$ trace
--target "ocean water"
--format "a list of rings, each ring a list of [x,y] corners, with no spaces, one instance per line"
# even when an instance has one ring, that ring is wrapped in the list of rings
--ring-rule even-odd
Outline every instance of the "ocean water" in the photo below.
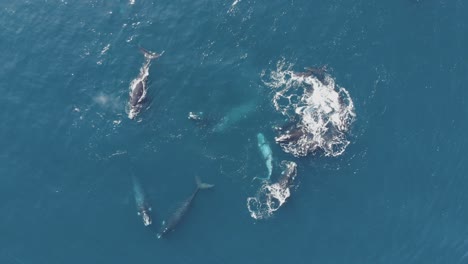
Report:
[[[333,1],[255,1],[251,0],[207,1],[87,1],[34,0],[36,1],[0,1],[0,106],[0,264],[119,263],[370,263],[468,263],[468,157],[465,150],[468,146],[468,62],[468,4],[462,0]],[[247,198],[269,197],[269,193],[258,193],[264,183],[253,178],[267,176],[267,168],[257,141],[258,133],[263,134],[272,152],[273,171],[270,183],[277,182],[281,172],[281,160],[297,163],[297,175],[289,189],[290,196],[280,208],[263,219],[255,219],[247,206]],[[328,128],[320,138],[309,141],[312,151],[294,156],[274,141],[280,135],[276,128],[289,122],[301,123],[306,129]],[[145,59],[138,47],[164,54],[150,64],[147,98],[140,113],[133,121],[126,116],[130,83],[137,77]],[[191,209],[176,230],[163,239],[155,237],[162,223],[195,189],[195,176],[215,185],[214,189],[200,191]],[[275,105],[275,96],[286,89],[310,89],[311,85],[317,96],[285,106],[296,115],[288,119]],[[146,228],[137,213],[131,177],[137,177],[152,208],[153,225]],[[296,78],[304,67],[327,66],[327,85],[322,89],[314,76]],[[202,122],[187,119],[189,111],[203,112]],[[338,134],[340,144],[347,142],[342,152],[329,143]],[[340,88],[348,92],[352,105],[336,96]]]

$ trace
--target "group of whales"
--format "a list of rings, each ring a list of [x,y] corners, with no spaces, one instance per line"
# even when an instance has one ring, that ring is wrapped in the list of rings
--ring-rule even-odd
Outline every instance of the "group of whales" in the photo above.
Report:
[[[128,118],[133,119],[139,114],[143,107],[147,93],[147,82],[149,74],[149,70],[152,60],[156,59],[163,55],[165,51],[158,53],[152,52],[140,47],[140,51],[144,54],[145,61],[140,69],[139,75],[130,83],[129,98],[127,109]],[[189,210],[196,196],[200,190],[212,188],[214,185],[203,183],[197,176],[196,181],[197,185],[194,191],[171,216],[167,222],[163,221],[162,226],[156,237],[160,238],[174,230]],[[133,178],[133,187],[138,213],[142,218],[144,226],[148,226],[152,224],[152,219],[150,214],[151,208],[145,196],[142,185],[134,175]],[[273,167],[272,160],[273,160],[271,147],[262,133],[258,133],[257,136],[258,147],[265,163],[268,173],[266,177],[257,177],[253,178],[269,182],[272,175]],[[251,102],[233,109],[218,123],[213,127],[213,132],[217,132],[221,131],[231,123],[236,121],[243,116],[255,106],[252,102]],[[294,178],[296,171],[295,162],[289,162],[295,166],[291,166],[283,172],[277,184],[283,189],[288,188]],[[306,72],[296,73],[300,76],[309,76],[314,75],[322,82],[324,82],[324,74],[327,70],[325,66],[320,68],[306,68]],[[277,143],[294,139],[301,130],[294,130],[286,137],[274,138]],[[188,118],[197,121],[204,121],[203,112],[190,112]]]
[[[140,74],[130,83],[129,99],[127,107],[127,111],[129,119],[134,119],[140,112],[143,106],[147,93],[147,82],[149,74],[149,70],[152,60],[156,59],[163,55],[164,51],[158,54],[159,53],[152,52],[140,47],[140,51],[144,54],[145,61],[140,69]],[[163,221],[162,226],[157,235],[158,239],[162,237],[174,230],[189,210],[196,196],[200,190],[212,188],[214,185],[201,182],[201,180],[197,177],[195,177],[197,185],[194,191],[171,216],[167,222]],[[152,224],[152,219],[150,213],[152,208],[146,198],[143,187],[138,179],[134,175],[132,178],[134,195],[138,213],[142,218],[143,223],[146,227]]]
[[[197,177],[195,177],[197,186],[194,191],[181,205],[168,219],[167,221],[163,221],[161,228],[157,235],[158,238],[161,238],[166,235],[170,232],[174,230],[184,217],[191,207],[196,196],[200,190],[207,189],[214,187],[214,185],[201,182],[201,180]],[[152,218],[150,214],[152,209],[148,201],[147,201],[145,193],[141,184],[137,178],[133,175],[133,188],[138,214],[142,217],[143,223],[146,227],[152,224]]]

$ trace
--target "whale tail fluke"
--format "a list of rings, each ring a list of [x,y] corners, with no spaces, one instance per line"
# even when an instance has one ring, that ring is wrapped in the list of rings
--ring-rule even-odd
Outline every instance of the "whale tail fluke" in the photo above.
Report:
[[[139,47],[140,50],[143,54],[148,60],[152,60],[158,58],[164,54],[164,51],[163,51],[160,53],[159,54],[155,52],[152,52],[142,47]]]
[[[203,183],[199,177],[197,175],[195,178],[198,190],[199,189],[209,189],[214,187],[214,185],[213,184]]]

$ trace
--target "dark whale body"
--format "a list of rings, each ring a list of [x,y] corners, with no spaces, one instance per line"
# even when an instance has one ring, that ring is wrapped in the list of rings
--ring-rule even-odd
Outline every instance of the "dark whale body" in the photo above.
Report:
[[[131,95],[130,100],[131,107],[132,106],[136,106],[139,102],[143,94],[143,92],[146,86],[146,79],[142,80],[137,83],[135,88]]]
[[[316,77],[319,81],[326,85],[328,84],[327,80],[326,79],[326,74],[328,70],[326,66],[323,66],[319,67],[306,67],[305,70],[307,71],[303,72],[301,72],[293,73],[297,76],[302,77],[307,77],[312,76]]]
[[[285,168],[282,173],[278,183],[281,187],[283,189],[289,188],[294,180],[297,174],[297,165],[295,162],[289,161],[282,161],[282,166],[286,167]]]
[[[141,68],[140,67],[140,72],[138,76],[131,82],[130,87],[128,107],[127,106],[128,118],[133,119],[138,115],[141,110],[143,106],[144,99],[146,98],[147,90],[147,82],[149,74],[149,68],[153,59],[160,57],[163,53],[160,54],[154,53],[140,47],[141,52],[145,55],[145,61]]]

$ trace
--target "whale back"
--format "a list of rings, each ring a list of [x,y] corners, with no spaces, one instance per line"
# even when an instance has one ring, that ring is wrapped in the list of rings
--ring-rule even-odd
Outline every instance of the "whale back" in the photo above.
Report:
[[[144,88],[144,82],[145,81],[141,80],[135,85],[135,87],[132,92],[131,97],[130,103],[132,106],[136,106],[139,102],[141,97],[142,97]]]

